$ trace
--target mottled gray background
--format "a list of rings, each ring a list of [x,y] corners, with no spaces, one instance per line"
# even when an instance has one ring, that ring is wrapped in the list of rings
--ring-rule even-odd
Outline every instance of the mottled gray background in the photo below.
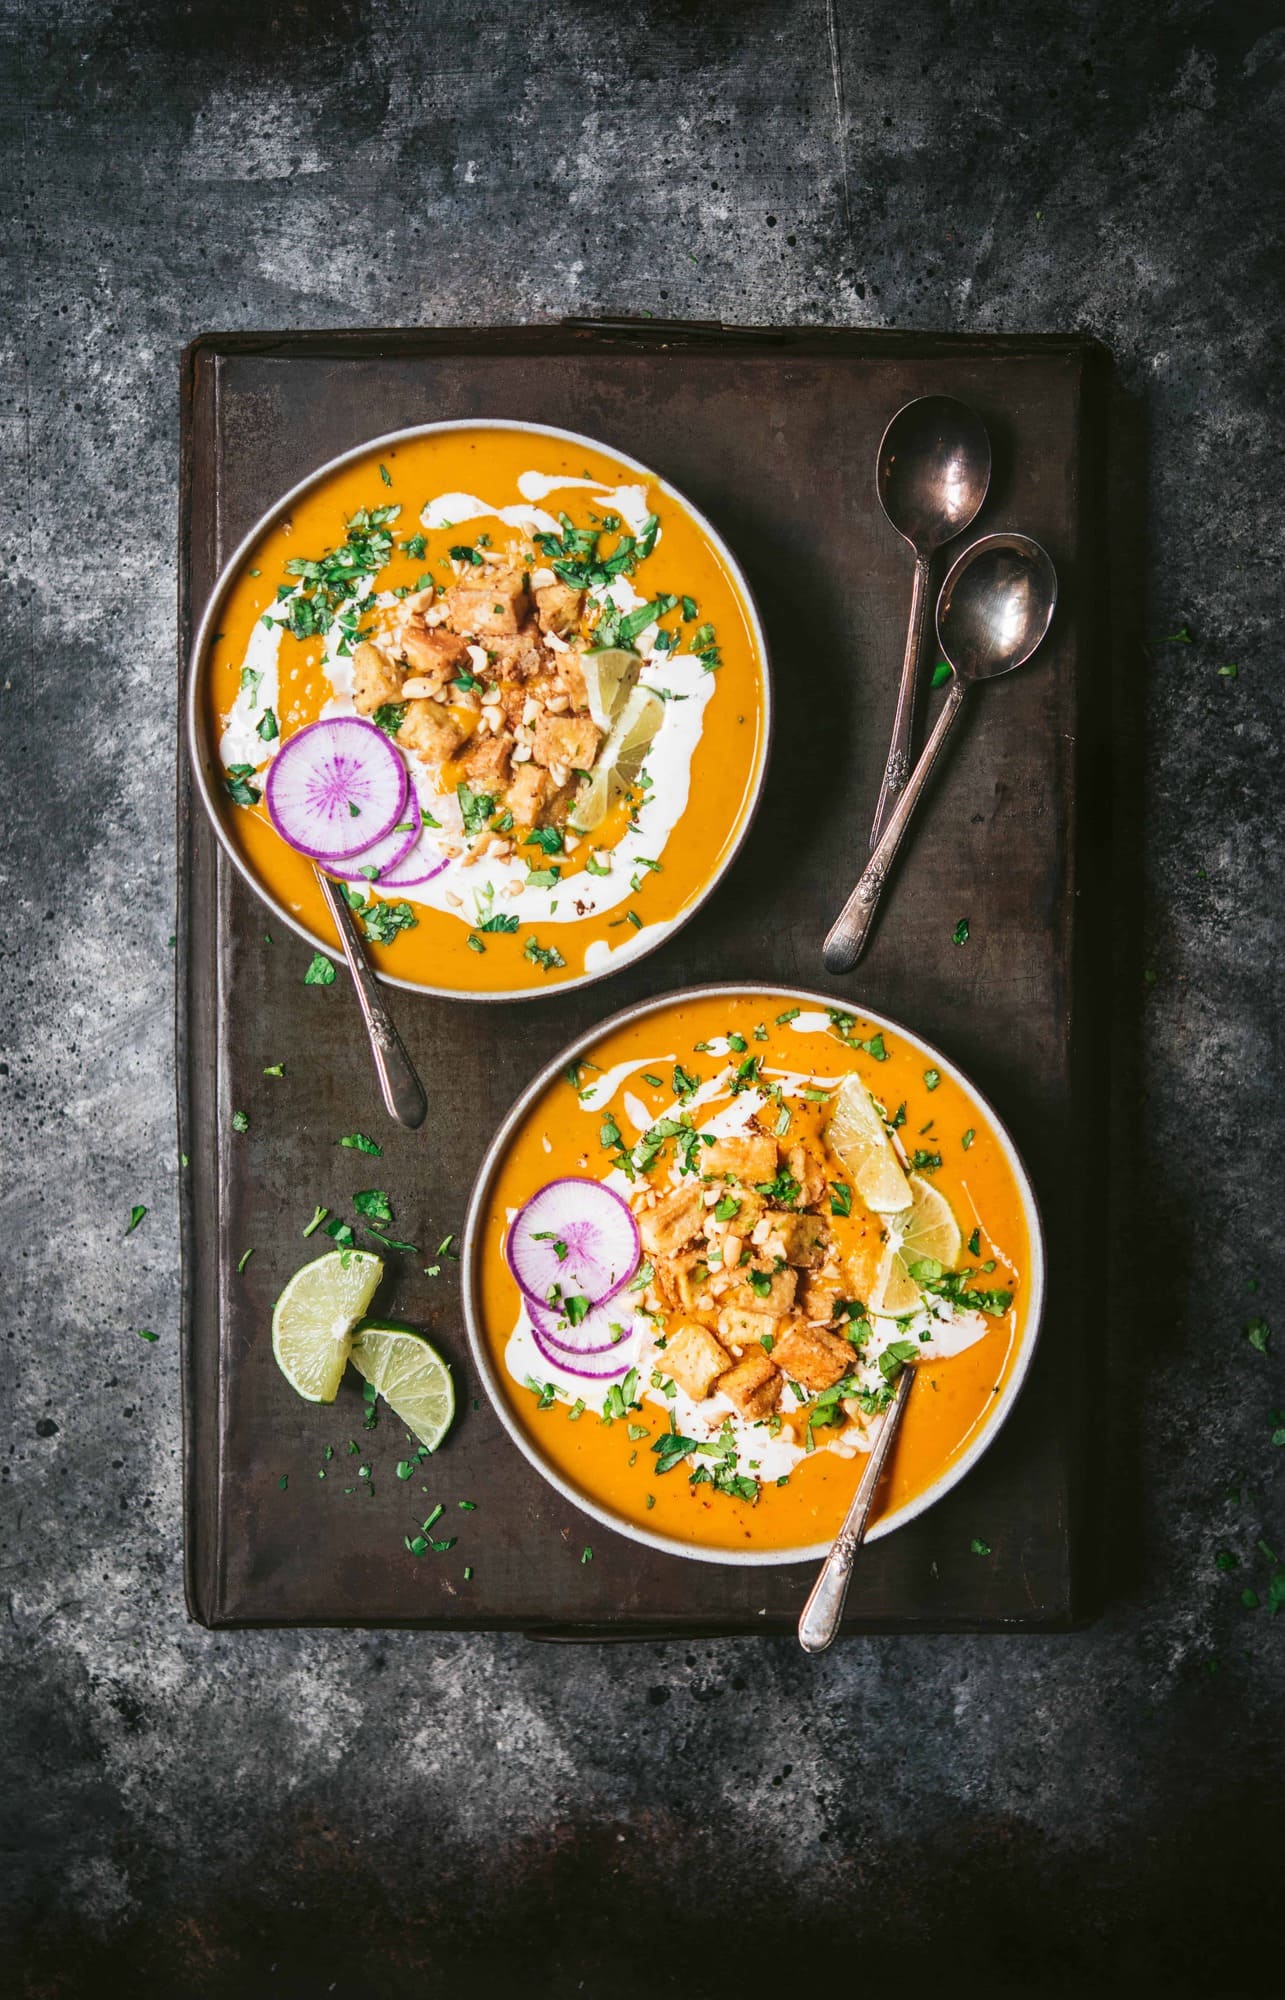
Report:
[[[1241,1606],[1285,1541],[1282,1364],[1246,1340],[1246,1319],[1279,1312],[1281,849],[1279,432],[1272,434],[1283,17],[1268,5],[1059,0],[606,6],[279,0],[1,0],[4,306],[5,1204],[4,1723],[4,1890],[21,1985],[33,1992],[284,1993],[432,1991],[691,1994],[753,1988],[764,1973],[919,1984],[969,1966],[991,1987],[1278,1990],[1283,1620]],[[181,1592],[175,1168],[171,1063],[172,804],[177,353],[201,329],[500,321],[632,311],[957,329],[1090,329],[1112,346],[1147,470],[1119,516],[1149,547],[1132,669],[1145,687],[1145,721],[1125,752],[1141,794],[1141,977],[1121,973],[1121,1131],[1137,1152],[1114,1197],[1117,1240],[1144,1278],[1117,1332],[1116,1417],[1094,1433],[1110,1515],[1102,1617],[1070,1638],[862,1640],[813,1665],[784,1642],[572,1650],[491,1638],[203,1632],[186,1623]],[[121,1240],[132,1201],[151,1212]]]

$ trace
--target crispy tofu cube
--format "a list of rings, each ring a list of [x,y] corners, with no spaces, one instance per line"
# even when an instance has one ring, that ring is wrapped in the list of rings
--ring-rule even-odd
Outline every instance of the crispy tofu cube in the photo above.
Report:
[[[585,593],[559,581],[536,589],[534,593],[537,620],[542,631],[567,636],[578,628]]]
[[[778,1317],[790,1311],[793,1306],[797,1284],[797,1272],[788,1266],[770,1274],[758,1273],[760,1280],[767,1278],[766,1289],[756,1289],[749,1281],[748,1269],[738,1273],[736,1282],[724,1295],[725,1305],[745,1311],[770,1314]]]
[[[430,629],[413,622],[402,631],[399,641],[400,649],[410,668],[415,674],[444,680],[460,668],[468,665],[467,644],[462,637],[441,627]]]
[[[720,1138],[702,1154],[702,1171],[711,1176],[732,1178],[742,1186],[751,1187],[756,1183],[772,1181],[776,1176],[778,1151],[776,1140],[769,1135],[749,1134],[743,1136]]]
[[[824,1218],[809,1214],[785,1213],[774,1215],[772,1219],[773,1234],[780,1239],[787,1262],[798,1267],[814,1267],[823,1262],[828,1231]]]
[[[545,710],[536,722],[532,753],[533,761],[548,768],[556,765],[568,769],[587,770],[591,768],[602,740],[602,733],[590,717],[567,714],[555,715]]]
[[[845,1253],[842,1260],[842,1282],[845,1288],[841,1296],[853,1299],[868,1300],[875,1289],[887,1240],[887,1231],[878,1217],[867,1217],[862,1220],[854,1242],[850,1229],[845,1231]]]
[[[460,768],[469,785],[479,791],[495,795],[502,791],[508,782],[510,765],[510,746],[507,739],[488,734],[476,738],[460,763]]]
[[[762,1345],[765,1338],[774,1339],[781,1320],[775,1315],[728,1307],[718,1314],[718,1329],[720,1337],[729,1348],[736,1352]]]
[[[749,1351],[740,1362],[721,1378],[718,1384],[719,1392],[727,1396],[741,1415],[752,1420],[763,1418],[775,1410],[783,1378],[765,1351],[759,1347]]]
[[[798,1309],[806,1320],[816,1322],[830,1322],[834,1317],[840,1299],[847,1296],[836,1283],[815,1278],[805,1278],[801,1291],[797,1296]]]
[[[583,711],[588,705],[587,691],[581,657],[577,651],[559,656],[557,664],[558,675],[575,708]]]
[[[538,635],[533,625],[527,625],[514,635],[487,635],[485,649],[490,659],[503,674],[519,682],[527,681],[540,672],[547,662],[537,643]]]
[[[694,1400],[703,1400],[710,1394],[714,1384],[731,1366],[730,1357],[710,1330],[694,1322],[684,1322],[668,1340],[661,1364],[664,1371]]]
[[[666,1278],[673,1296],[680,1307],[690,1312],[700,1309],[700,1302],[710,1277],[710,1267],[704,1252],[698,1248],[679,1254],[665,1261],[664,1268]]]
[[[476,635],[480,640],[492,635],[515,635],[525,623],[531,610],[527,572],[522,569],[496,566],[473,572],[449,588],[444,595],[448,613],[447,622],[455,632]]]
[[[701,1187],[695,1184],[675,1187],[652,1208],[638,1215],[637,1220],[644,1251],[649,1258],[671,1257],[691,1244],[703,1228],[704,1212]]]
[[[552,788],[547,772],[530,761],[517,767],[505,797],[505,804],[519,826],[527,827],[535,824]]]
[[[775,1342],[773,1358],[787,1378],[798,1381],[804,1388],[814,1393],[819,1393],[833,1386],[855,1363],[855,1351],[847,1341],[823,1328],[814,1327],[793,1319]]]
[[[786,1157],[787,1170],[800,1185],[802,1191],[799,1200],[802,1207],[810,1207],[820,1202],[826,1194],[827,1182],[824,1168],[813,1153],[801,1143],[790,1147]]]
[[[412,750],[426,763],[439,764],[454,755],[464,737],[463,730],[444,706],[430,699],[416,699],[407,702],[405,715],[398,733],[398,741],[402,747]]]
[[[352,657],[354,705],[360,714],[371,715],[382,706],[400,701],[404,675],[400,666],[369,641],[362,641],[353,650]]]

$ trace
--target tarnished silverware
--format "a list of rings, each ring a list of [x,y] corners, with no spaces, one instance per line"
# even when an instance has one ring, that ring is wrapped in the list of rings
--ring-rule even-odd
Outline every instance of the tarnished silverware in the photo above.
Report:
[[[930,622],[930,567],[935,552],[970,526],[984,502],[991,473],[991,448],[986,428],[972,408],[950,396],[928,396],[907,404],[893,417],[884,434],[877,459],[876,490],[887,518],[916,554],[912,600],[891,742],[870,838],[873,851],[910,776],[921,657]]]
[[[414,1129],[422,1124],[427,1112],[427,1101],[423,1086],[386,1008],[379,986],[367,959],[361,933],[347,901],[333,880],[317,868],[316,875],[334,922],[363,1015],[385,1106],[392,1117],[403,1126]]]
[[[855,965],[867,942],[881,893],[909,821],[939,759],[971,685],[1011,671],[1029,659],[1046,635],[1058,598],[1054,565],[1040,545],[1022,534],[998,533],[983,537],[962,552],[945,579],[937,606],[937,630],[942,650],[953,671],[947,697],[931,735],[879,843],[823,946],[823,960],[830,973],[846,973]]]
[[[865,1460],[848,1512],[801,1613],[798,1628],[799,1643],[805,1651],[815,1654],[826,1651],[837,1635],[856,1553],[863,1541],[878,1484],[904,1414],[914,1375],[914,1363],[903,1366],[894,1395],[874,1445]]]

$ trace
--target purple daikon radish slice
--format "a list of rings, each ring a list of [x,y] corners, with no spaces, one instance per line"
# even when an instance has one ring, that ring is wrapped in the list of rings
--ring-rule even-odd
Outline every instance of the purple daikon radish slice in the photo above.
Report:
[[[320,857],[320,865],[328,874],[339,879],[352,882],[365,881],[384,885],[394,873],[399,864],[409,856],[419,837],[420,830],[417,824],[402,820],[382,839],[352,858],[336,860],[328,856]]]
[[[532,1312],[531,1319],[533,1337],[538,1350],[549,1365],[569,1374],[589,1380],[607,1380],[624,1376],[633,1364],[637,1345],[634,1339],[628,1338],[615,1345],[610,1351],[590,1354],[572,1353],[557,1346],[541,1328]]]
[[[549,1346],[570,1359],[594,1361],[630,1340],[636,1327],[635,1313],[627,1295],[617,1295],[610,1300],[584,1310],[583,1296],[567,1310],[567,1300],[576,1301],[576,1295],[564,1293],[561,1302],[542,1305],[527,1302],[527,1311],[533,1327]],[[581,1312],[578,1320],[571,1315]]]
[[[555,1284],[563,1295],[583,1295],[594,1305],[602,1304],[631,1279],[638,1266],[641,1248],[637,1227],[628,1205],[615,1192],[597,1180],[581,1177],[564,1177],[545,1184],[523,1207],[509,1229],[505,1250],[510,1269],[526,1298],[543,1309]]]
[[[433,879],[449,865],[449,861],[432,842],[428,829],[422,829],[404,859],[394,868],[386,870],[381,877],[381,883],[393,888],[406,888],[423,884]]]
[[[265,787],[266,808],[277,832],[292,847],[311,858],[332,864],[345,861],[382,841],[405,816],[410,784],[405,761],[384,732],[357,716],[340,716],[312,723],[286,739],[270,765]]]

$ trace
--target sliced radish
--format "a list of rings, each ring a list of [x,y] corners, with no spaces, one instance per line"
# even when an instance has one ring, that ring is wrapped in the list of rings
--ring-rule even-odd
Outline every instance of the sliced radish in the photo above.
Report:
[[[546,1331],[547,1320],[543,1314],[537,1319],[537,1309],[528,1308],[534,1341],[542,1356],[550,1365],[567,1373],[588,1379],[603,1380],[624,1375],[634,1363],[637,1342],[631,1334],[608,1349],[588,1353],[572,1351],[558,1345]],[[632,1326],[632,1320],[621,1322]]]
[[[427,828],[420,830],[413,844],[405,856],[395,867],[385,870],[380,877],[381,885],[399,888],[415,886],[432,880],[449,865],[449,858],[442,855],[433,842]]]
[[[382,886],[393,876],[399,864],[408,859],[420,836],[419,825],[402,820],[383,838],[353,857],[339,860],[327,856],[320,859],[320,865],[331,875],[341,880],[377,882]]]
[[[552,1348],[568,1356],[593,1358],[611,1352],[631,1337],[636,1327],[635,1308],[628,1295],[617,1294],[613,1299],[591,1307],[578,1323],[572,1320],[563,1306],[557,1304],[539,1305],[527,1301],[527,1310],[534,1326]]]
[[[268,812],[276,831],[296,850],[314,859],[341,863],[381,842],[404,817],[410,788],[406,763],[384,732],[357,716],[338,716],[308,725],[287,739],[271,763],[264,789]]]
[[[634,1275],[640,1259],[641,1243],[632,1213],[620,1196],[597,1180],[567,1176],[547,1183],[530,1199],[511,1224],[506,1245],[507,1260],[518,1285],[529,1301],[544,1310],[555,1285],[563,1296],[586,1296],[593,1307],[603,1305]]]

